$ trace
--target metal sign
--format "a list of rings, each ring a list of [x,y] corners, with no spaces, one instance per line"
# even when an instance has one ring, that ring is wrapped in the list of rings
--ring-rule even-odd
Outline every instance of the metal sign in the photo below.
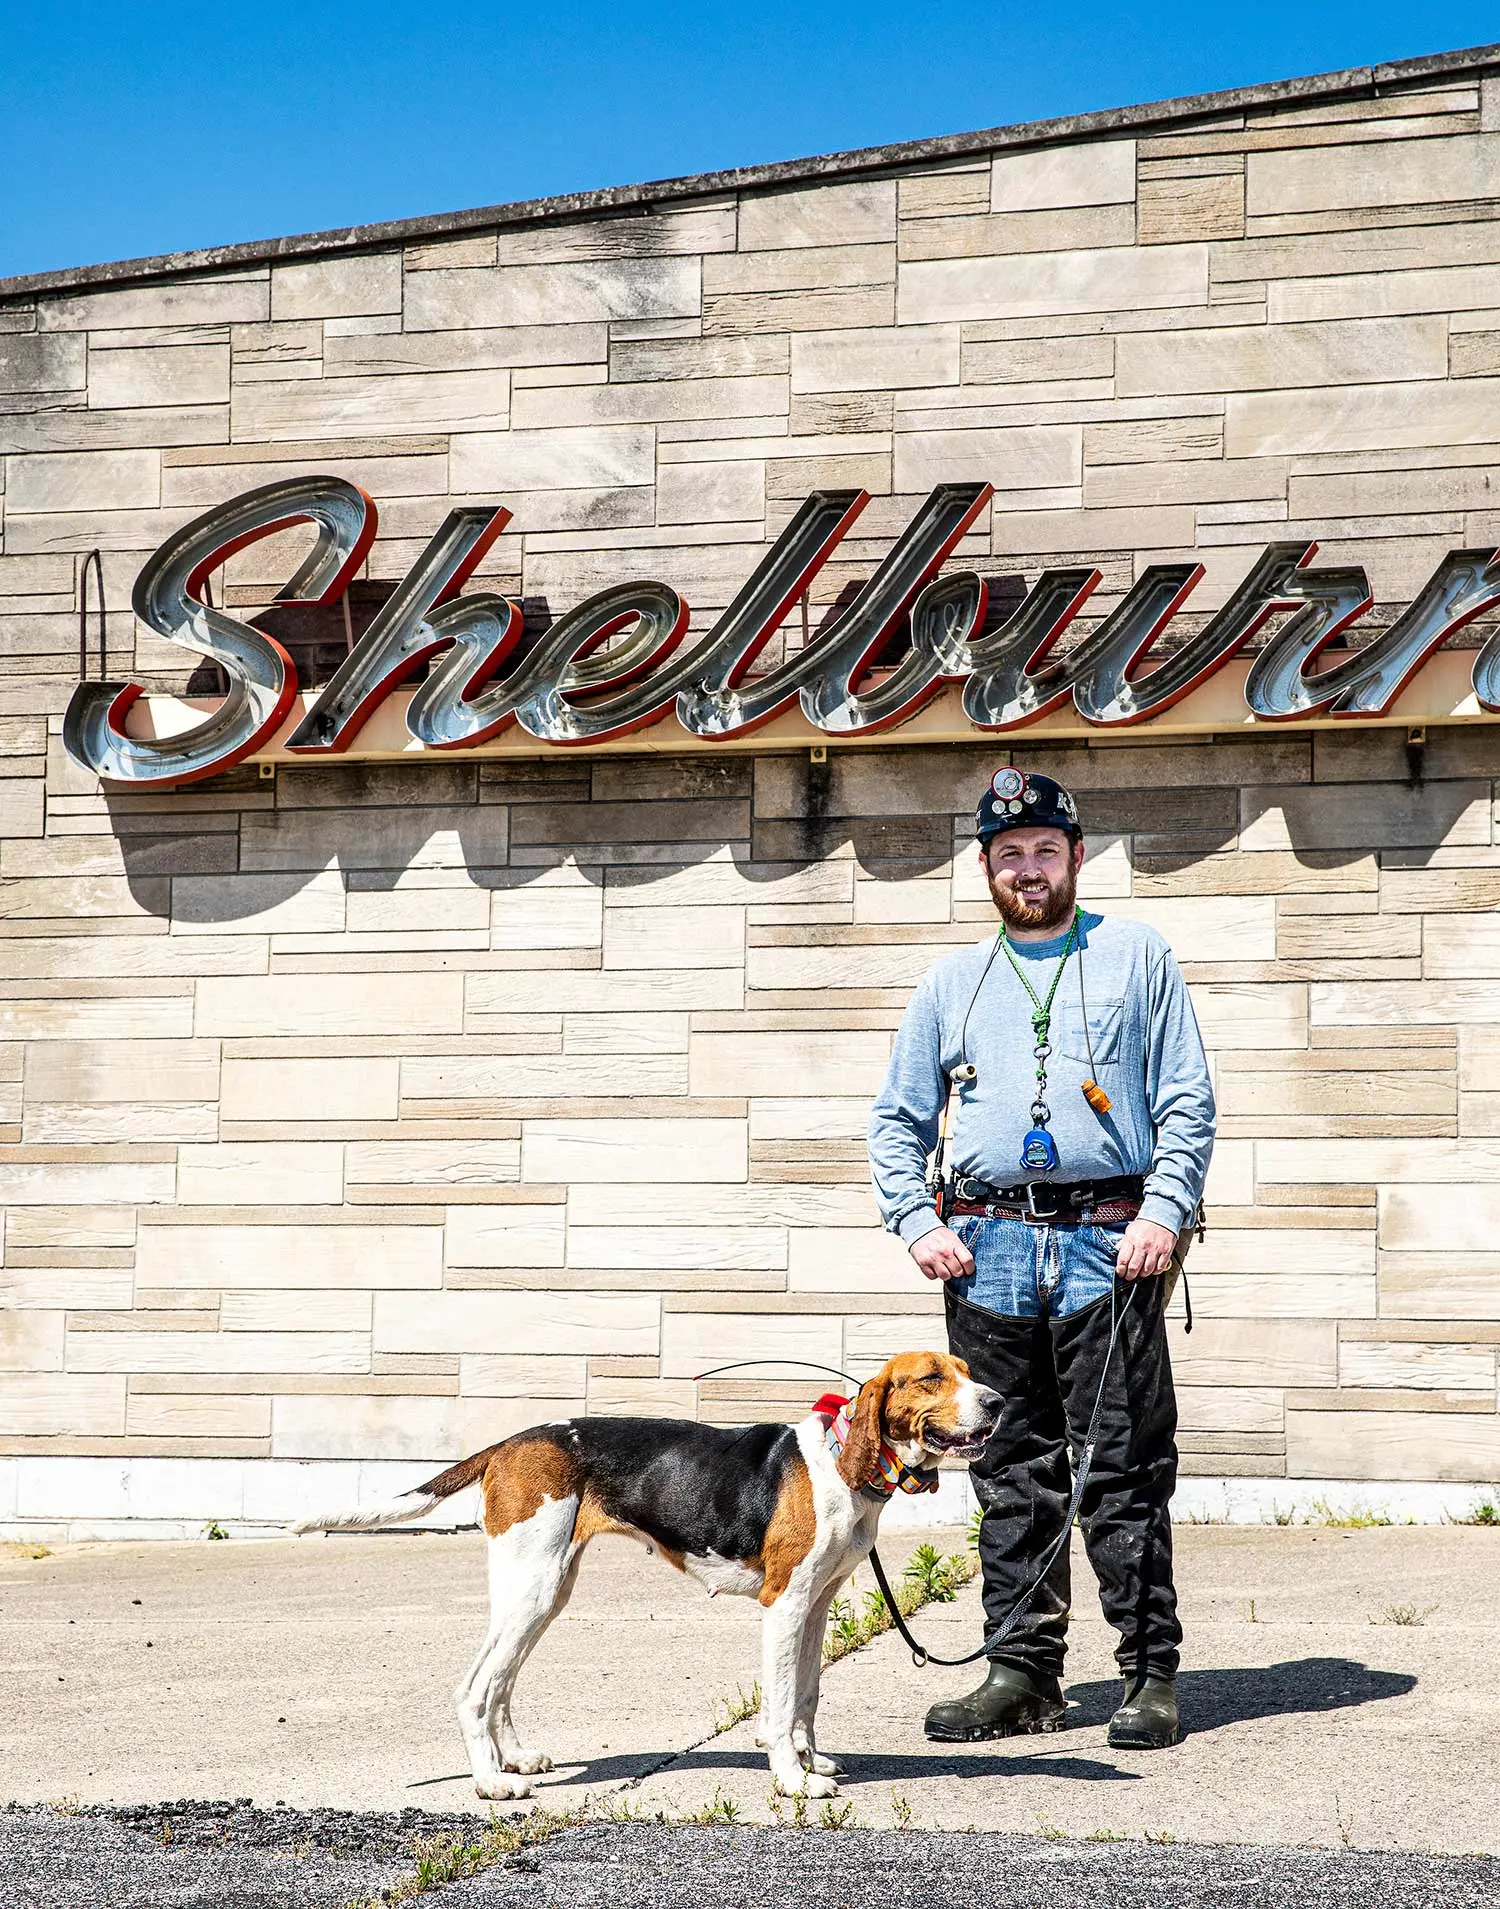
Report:
[[[299,521],[316,525],[316,546],[274,602],[332,604],[345,593],[376,535],[377,507],[364,491],[340,478],[314,476],[256,488],[192,521],[148,560],[132,592],[135,616],[161,636],[219,664],[229,692],[181,728],[132,720],[139,685],[81,682],[69,702],[62,733],[70,756],[108,780],[135,785],[188,783],[269,749],[311,759],[348,753],[365,725],[424,662],[432,667],[404,704],[405,748],[440,751],[482,747],[508,731],[543,745],[605,745],[672,718],[681,739],[732,744],[794,712],[810,735],[855,741],[912,721],[958,684],[964,728],[993,733],[1039,724],[1069,704],[1087,730],[1115,732],[1159,717],[1218,677],[1270,621],[1282,619],[1243,675],[1240,718],[1263,722],[1386,718],[1418,670],[1448,637],[1500,601],[1500,550],[1451,551],[1410,605],[1367,646],[1328,663],[1330,653],[1374,600],[1361,566],[1312,567],[1318,545],[1301,539],[1270,545],[1223,608],[1159,662],[1142,664],[1204,574],[1195,562],[1151,564],[1112,612],[1064,655],[1057,645],[1102,579],[1093,567],[1047,569],[999,626],[986,630],[987,582],[972,571],[939,573],[993,495],[988,483],[941,484],[931,493],[866,583],[826,619],[808,644],[757,676],[755,662],[870,501],[866,491],[822,491],[808,497],[712,627],[690,639],[688,606],[670,585],[654,580],[610,586],[558,618],[528,650],[518,603],[463,587],[511,518],[502,506],[453,510],[325,687],[299,713],[295,664],[275,638],[207,602],[204,580],[236,550]],[[1479,712],[1500,713],[1500,632],[1478,649],[1470,678]]]

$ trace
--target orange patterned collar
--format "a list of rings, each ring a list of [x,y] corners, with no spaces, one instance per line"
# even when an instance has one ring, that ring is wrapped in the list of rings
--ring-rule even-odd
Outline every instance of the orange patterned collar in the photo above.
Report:
[[[912,1495],[935,1492],[940,1488],[937,1470],[915,1471],[906,1466],[892,1446],[882,1440],[877,1458],[876,1471],[863,1488],[876,1496],[889,1497],[898,1491]],[[814,1414],[823,1420],[828,1447],[836,1459],[842,1454],[849,1436],[851,1419],[857,1400],[829,1393],[822,1396],[813,1407]]]

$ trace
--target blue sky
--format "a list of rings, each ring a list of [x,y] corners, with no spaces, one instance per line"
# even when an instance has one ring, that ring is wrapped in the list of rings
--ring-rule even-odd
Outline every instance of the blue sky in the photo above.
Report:
[[[0,276],[447,210],[1022,121],[1470,46],[1500,35],[1494,5],[1272,0],[1155,5],[987,0],[966,7],[884,1],[754,0],[754,4],[506,5],[277,4],[0,0]]]

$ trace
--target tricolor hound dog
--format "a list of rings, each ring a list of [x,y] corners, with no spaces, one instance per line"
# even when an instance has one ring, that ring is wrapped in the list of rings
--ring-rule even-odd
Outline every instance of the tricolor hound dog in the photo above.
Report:
[[[298,1531],[372,1529],[419,1517],[465,1487],[480,1485],[489,1551],[490,1624],[483,1646],[457,1694],[457,1710],[480,1798],[505,1799],[530,1794],[530,1777],[552,1765],[520,1743],[511,1718],[512,1691],[522,1665],[571,1593],[583,1548],[601,1533],[631,1536],[717,1592],[756,1597],[764,1608],[762,1698],[758,1740],[767,1750],[774,1784],[789,1795],[834,1796],[839,1765],[815,1749],[814,1729],[826,1622],[835,1591],[873,1546],[880,1513],[896,1485],[916,1478],[933,1489],[939,1455],[979,1453],[998,1420],[1000,1397],[972,1381],[963,1362],[937,1353],[906,1353],[890,1360],[835,1421],[836,1399],[793,1427],[769,1424],[727,1429],[675,1419],[588,1417],[538,1426],[477,1453],[380,1509],[309,1520]]]

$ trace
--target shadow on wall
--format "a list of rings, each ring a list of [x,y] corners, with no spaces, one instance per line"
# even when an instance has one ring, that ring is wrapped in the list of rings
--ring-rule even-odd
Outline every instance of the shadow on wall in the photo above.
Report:
[[[611,756],[580,752],[560,758],[280,764],[273,780],[247,765],[174,795],[114,791],[106,799],[135,901],[152,915],[205,926],[261,915],[335,869],[350,892],[411,888],[413,871],[465,870],[470,887],[513,891],[560,878],[595,887],[647,886],[728,853],[751,884],[770,884],[827,860],[851,858],[866,878],[895,884],[935,873],[968,845],[964,818],[999,762],[1052,774],[1074,791],[1091,842],[1122,840],[1134,870],[1136,897],[1182,892],[1170,878],[1233,847],[1277,852],[1313,875],[1347,871],[1336,887],[1375,887],[1350,875],[1376,851],[1422,867],[1440,843],[1461,839],[1470,812],[1488,822],[1489,783],[1471,756],[1485,738],[1439,730],[1423,781],[1412,776],[1403,732],[1366,731],[1092,745],[964,744],[833,750],[823,764],[807,754]],[[1275,886],[1291,886],[1283,862]]]

